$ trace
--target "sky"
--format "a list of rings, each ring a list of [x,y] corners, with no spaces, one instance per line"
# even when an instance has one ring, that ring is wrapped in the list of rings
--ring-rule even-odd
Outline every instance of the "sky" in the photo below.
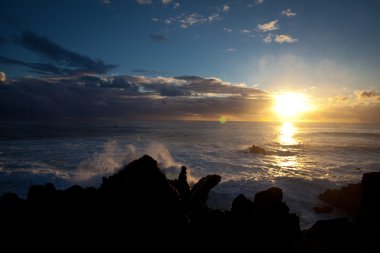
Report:
[[[277,121],[273,111],[274,97],[283,92],[298,92],[308,96],[311,110],[299,116],[299,120],[380,123],[380,0],[239,0],[232,1],[170,0],[85,0],[50,1],[2,0],[0,11],[0,120],[105,119],[166,119],[215,120],[223,116],[230,120]]]

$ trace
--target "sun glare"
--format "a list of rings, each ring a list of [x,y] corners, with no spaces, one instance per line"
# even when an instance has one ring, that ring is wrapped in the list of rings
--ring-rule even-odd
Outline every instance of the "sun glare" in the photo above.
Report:
[[[302,94],[296,93],[285,93],[283,94],[277,95],[275,98],[276,101],[274,109],[276,113],[285,118],[291,118],[298,115],[303,112],[307,111],[309,108],[306,96]]]

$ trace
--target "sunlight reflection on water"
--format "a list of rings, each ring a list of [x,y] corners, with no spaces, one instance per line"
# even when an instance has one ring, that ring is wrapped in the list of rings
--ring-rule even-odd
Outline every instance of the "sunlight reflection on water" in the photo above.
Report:
[[[291,122],[284,122],[280,128],[279,131],[278,141],[281,146],[281,151],[284,153],[293,153],[293,155],[278,155],[275,160],[277,164],[281,169],[279,174],[283,174],[280,176],[290,176],[290,174],[296,173],[299,169],[301,165],[298,161],[297,154],[299,150],[298,142],[295,136],[298,130]]]
[[[280,144],[285,146],[288,145],[294,145],[298,144],[298,143],[294,137],[295,133],[297,132],[297,128],[290,122],[284,122],[280,129],[279,142]]]

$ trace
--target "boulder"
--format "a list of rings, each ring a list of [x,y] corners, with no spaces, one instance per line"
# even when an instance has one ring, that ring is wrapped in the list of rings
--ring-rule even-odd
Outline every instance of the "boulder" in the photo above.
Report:
[[[352,217],[357,217],[361,209],[362,189],[362,183],[356,184],[349,184],[348,186],[344,186],[339,189],[331,189],[327,190],[319,195],[319,198],[327,203],[344,211]]]
[[[207,207],[207,202],[209,193],[213,187],[214,187],[221,181],[221,177],[218,175],[209,175],[205,177],[204,177],[197,182],[192,188],[191,191],[191,200],[192,208],[203,208]]]
[[[255,145],[252,145],[249,149],[250,152],[252,153],[266,155],[267,153],[265,149]]]

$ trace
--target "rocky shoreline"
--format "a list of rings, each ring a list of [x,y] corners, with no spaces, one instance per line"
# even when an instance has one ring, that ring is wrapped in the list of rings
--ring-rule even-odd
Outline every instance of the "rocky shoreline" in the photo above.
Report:
[[[220,182],[221,177],[217,175],[207,175],[190,188],[187,179],[186,167],[182,167],[177,180],[170,180],[160,171],[155,160],[146,155],[131,163],[114,175],[104,178],[100,188],[73,186],[64,190],[58,190],[51,184],[31,186],[27,198],[23,200],[13,193],[4,194],[0,199],[0,213],[1,235],[0,242],[4,245],[15,240],[22,242],[27,240],[29,249],[51,249],[49,245],[55,245],[69,249],[80,246],[94,251],[100,247],[123,249],[128,252],[141,252],[147,250],[174,252],[192,252],[196,251],[223,252],[379,252],[378,239],[380,235],[380,173],[365,173],[361,183],[344,187],[338,190],[329,190],[321,194],[320,198],[330,205],[346,211],[351,217],[317,221],[309,230],[301,230],[298,216],[289,212],[289,207],[282,200],[282,190],[276,187],[257,193],[253,201],[242,195],[236,197],[229,211],[208,208],[207,201],[210,190]],[[24,245],[12,243],[12,247],[16,248]]]

